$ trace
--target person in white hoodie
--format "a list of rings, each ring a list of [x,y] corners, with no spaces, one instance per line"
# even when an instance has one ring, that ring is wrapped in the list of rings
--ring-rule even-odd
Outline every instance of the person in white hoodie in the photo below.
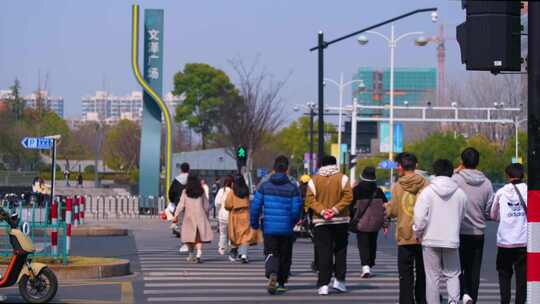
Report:
[[[414,218],[413,231],[421,243],[426,277],[426,300],[428,304],[440,303],[439,284],[444,277],[447,281],[448,303],[458,304],[460,299],[460,289],[459,276],[461,271],[459,253],[461,223],[464,217],[467,199],[465,194],[451,177],[454,170],[452,163],[448,160],[440,159],[433,164],[433,172],[435,176],[430,183],[419,195],[414,210]]]
[[[465,216],[461,225],[460,238],[460,261],[462,269],[460,276],[460,286],[463,304],[472,304],[477,302],[480,278],[484,245],[484,232],[487,220],[491,220],[490,213],[494,195],[492,183],[481,171],[477,170],[480,160],[480,153],[472,147],[468,147],[462,151],[460,166],[456,169],[452,178],[465,193],[468,199]]]
[[[218,251],[220,255],[224,255],[227,251],[229,247],[228,232],[228,226],[229,212],[225,208],[225,204],[227,197],[232,190],[233,177],[229,175],[224,178],[222,187],[218,191],[215,197],[215,210],[217,210],[217,214],[219,226],[219,240]]]
[[[497,244],[498,250],[497,254],[496,267],[499,274],[499,285],[502,304],[506,304],[510,303],[511,295],[511,280],[514,271],[516,276],[516,285],[515,304],[521,304],[526,302],[527,292],[527,284],[526,280],[527,266],[527,196],[528,186],[523,182],[524,174],[524,169],[523,165],[515,163],[508,166],[505,170],[509,183],[496,192],[491,211],[491,217],[495,220],[499,221],[497,236]]]

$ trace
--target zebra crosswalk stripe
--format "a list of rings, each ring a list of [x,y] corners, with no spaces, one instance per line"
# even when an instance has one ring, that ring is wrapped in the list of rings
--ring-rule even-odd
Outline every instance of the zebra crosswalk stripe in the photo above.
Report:
[[[299,303],[312,302],[325,303],[329,301],[344,303],[396,303],[398,299],[399,283],[396,256],[383,252],[378,252],[377,264],[374,268],[374,277],[367,279],[360,278],[361,266],[356,249],[351,249],[347,258],[347,284],[349,291],[343,294],[332,294],[327,297],[318,296],[316,290],[317,275],[310,270],[313,253],[311,246],[297,246],[294,250],[292,268],[292,274],[287,285],[289,291],[281,295],[270,296],[265,290],[266,280],[264,276],[264,262],[261,248],[251,248],[249,254],[251,259],[249,264],[231,263],[226,257],[218,255],[215,248],[205,249],[202,264],[187,263],[185,254],[179,254],[176,249],[162,248],[140,249],[138,253],[141,270],[143,274],[144,296],[147,303],[190,303],[197,302],[220,303]],[[482,281],[478,303],[491,303],[499,301],[498,283]],[[441,284],[441,292],[445,293],[445,284]]]

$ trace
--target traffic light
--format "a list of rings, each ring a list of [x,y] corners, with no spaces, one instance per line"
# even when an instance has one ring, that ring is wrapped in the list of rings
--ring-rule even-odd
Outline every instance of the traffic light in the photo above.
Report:
[[[246,147],[242,146],[239,146],[236,151],[236,153],[237,165],[239,169],[245,166],[246,166],[247,160],[247,151]]]
[[[521,5],[520,1],[500,1],[462,0],[462,6],[466,11],[466,21],[456,27],[456,37],[460,46],[462,63],[466,64],[466,70],[477,70],[490,71],[493,73],[498,73],[502,71],[521,71],[521,34],[520,11]]]

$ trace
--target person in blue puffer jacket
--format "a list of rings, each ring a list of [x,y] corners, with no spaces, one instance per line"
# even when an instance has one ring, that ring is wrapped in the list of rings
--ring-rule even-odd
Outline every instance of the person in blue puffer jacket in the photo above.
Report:
[[[250,207],[250,221],[253,229],[258,229],[262,214],[262,229],[264,236],[264,250],[266,257],[265,269],[266,277],[269,279],[267,289],[270,294],[281,293],[286,291],[285,285],[289,276],[292,258],[292,250],[294,239],[293,227],[298,221],[300,217],[303,204],[298,187],[291,182],[287,174],[289,162],[286,156],[280,156],[276,158],[274,165],[274,174],[258,188]]]

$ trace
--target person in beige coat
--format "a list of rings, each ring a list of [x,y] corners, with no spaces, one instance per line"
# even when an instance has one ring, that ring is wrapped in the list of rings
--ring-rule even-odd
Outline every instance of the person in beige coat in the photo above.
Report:
[[[249,194],[249,190],[242,175],[236,175],[233,184],[232,191],[227,197],[225,203],[225,209],[229,211],[228,232],[228,236],[232,249],[237,248],[237,254],[243,263],[248,263],[248,247],[253,241],[254,234],[251,228],[250,223],[249,206],[250,208]],[[236,250],[231,250],[230,260],[233,261],[236,259]]]
[[[181,228],[181,238],[183,243],[187,244],[189,251],[187,261],[201,263],[202,251],[202,244],[212,242],[213,234],[208,218],[209,206],[209,202],[200,181],[198,177],[190,174],[187,182],[186,187],[181,196],[179,204],[175,212],[175,218],[183,211],[183,220]],[[196,255],[193,254],[196,249]]]

